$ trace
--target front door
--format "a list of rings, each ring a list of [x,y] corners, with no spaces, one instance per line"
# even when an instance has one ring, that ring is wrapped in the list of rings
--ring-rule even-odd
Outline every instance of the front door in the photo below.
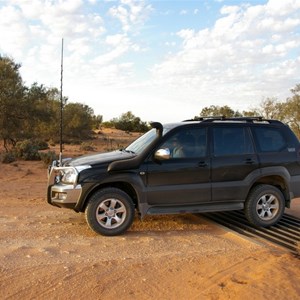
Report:
[[[161,161],[156,161],[151,158],[147,163],[147,181],[146,185],[147,193],[147,204],[160,206],[173,205],[191,205],[209,202],[211,198],[210,169],[210,159],[208,154],[207,139],[207,129],[202,127],[196,128],[187,126],[169,135],[165,141],[155,149],[169,149],[171,155],[169,159]]]

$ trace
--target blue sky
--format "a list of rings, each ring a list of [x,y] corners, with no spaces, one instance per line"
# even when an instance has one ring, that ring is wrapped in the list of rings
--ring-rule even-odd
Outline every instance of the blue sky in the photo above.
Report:
[[[190,118],[199,114],[202,108],[212,105],[227,105],[236,110],[247,110],[258,106],[267,97],[277,98],[282,101],[291,96],[290,89],[300,82],[300,0],[212,0],[194,1],[104,0],[0,0],[0,54],[10,56],[17,62],[22,64],[21,75],[27,85],[37,82],[50,87],[60,87],[60,61],[61,41],[64,37],[64,88],[63,93],[70,101],[84,103],[93,108],[96,114],[101,114],[106,121],[118,116],[130,110],[144,121],[155,120],[165,122],[171,122]]]

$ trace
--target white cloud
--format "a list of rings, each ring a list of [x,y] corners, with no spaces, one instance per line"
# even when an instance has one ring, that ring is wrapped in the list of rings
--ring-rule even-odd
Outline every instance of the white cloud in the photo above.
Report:
[[[128,49],[128,45],[125,45],[125,44],[115,48],[109,52],[102,55],[97,56],[94,60],[94,62],[98,65],[105,65],[111,63],[112,63],[121,56],[122,56],[122,54],[126,53]]]
[[[152,7],[143,0],[121,0],[121,3],[119,5],[111,7],[109,10],[109,14],[113,17],[117,18],[121,22],[124,33],[132,30],[136,30],[136,26],[141,24],[147,19],[149,14],[152,10]]]
[[[93,60],[93,62],[99,66],[100,65],[104,65],[112,63],[115,64],[118,59],[122,58],[124,54],[130,51],[137,51],[137,53],[140,49],[138,45],[134,44],[126,34],[117,34],[115,35],[110,35],[105,38],[105,42],[107,46],[108,45],[110,49],[106,53],[99,55],[96,56]]]
[[[1,39],[6,42],[0,43],[0,51],[9,54],[18,62],[22,63],[21,71],[28,83],[36,81],[52,86],[57,86],[56,79],[59,75],[59,68],[61,44],[61,39],[65,38],[65,49],[66,63],[71,63],[75,70],[80,65],[86,65],[86,59],[90,59],[90,56],[94,55],[94,47],[97,46],[101,37],[105,32],[102,17],[98,14],[84,12],[83,5],[83,1],[79,0],[56,1],[36,0],[31,1],[13,0],[0,7],[0,27]],[[35,72],[31,72],[34,65]]]
[[[287,0],[283,1],[273,0],[269,0],[267,4],[266,5],[266,9],[268,14],[278,16],[284,16],[294,12],[300,9],[300,1],[298,0]]]
[[[128,44],[129,39],[128,39],[126,35],[122,34],[114,34],[116,35],[111,35],[106,37],[106,43],[112,46],[117,46],[121,43],[123,44],[125,44],[123,43]]]
[[[249,101],[260,101],[263,96],[282,96],[282,91],[286,92],[299,82],[300,74],[299,40],[300,12],[300,0],[270,0],[264,5],[243,4],[230,6],[224,5],[219,12],[221,16],[209,27],[197,31],[198,24],[191,28],[182,27],[176,34],[169,32],[168,18],[174,15],[174,7],[165,6],[159,11],[154,2],[145,0],[121,0],[115,1],[77,0],[2,0],[0,7],[0,53],[7,54],[22,64],[21,73],[28,85],[35,81],[50,86],[60,87],[60,63],[61,39],[64,38],[65,44],[64,70],[65,86],[64,92],[73,101],[86,102],[94,108],[97,113],[104,113],[100,110],[105,106],[112,115],[105,115],[106,119],[130,110],[144,118],[151,111],[165,120],[173,121],[194,116],[203,106],[228,104],[236,109],[242,109],[249,105]],[[200,19],[199,10],[186,6],[189,13],[197,14]],[[151,17],[164,21],[160,24],[153,24]],[[149,110],[145,110],[146,103],[151,103]],[[171,114],[166,114],[167,109],[171,110]],[[220,3],[227,1],[215,0]]]
[[[182,90],[192,98],[197,99],[205,98],[215,103],[222,99],[222,101],[234,101],[234,105],[239,104],[239,98],[244,99],[245,108],[248,101],[260,101],[263,96],[272,96],[275,90],[281,89],[288,91],[290,87],[297,83],[300,77],[299,59],[295,58],[295,53],[299,53],[300,42],[299,37],[299,29],[300,1],[286,0],[288,1],[269,1],[267,5],[247,6],[225,6],[220,10],[224,16],[216,21],[215,26],[198,31],[191,29],[183,29],[177,33],[182,40],[182,49],[173,55],[169,55],[164,61],[154,66],[152,70],[154,81],[157,86],[168,86],[177,91]]]
[[[26,25],[25,21],[22,15],[19,10],[13,7],[9,6],[4,6],[0,11],[0,22],[1,42],[1,46],[0,50],[7,54],[12,55],[17,58],[21,58],[23,49],[28,46],[29,42],[27,38],[28,34],[28,29]],[[13,52],[10,51],[13,50]]]
[[[235,14],[239,12],[240,10],[240,6],[229,6],[225,5],[227,6],[223,6],[220,11],[220,13],[225,15],[226,14]]]

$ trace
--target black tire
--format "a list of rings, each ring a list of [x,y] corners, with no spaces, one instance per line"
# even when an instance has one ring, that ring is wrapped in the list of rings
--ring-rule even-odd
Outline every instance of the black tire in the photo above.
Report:
[[[90,199],[86,208],[85,213],[86,220],[90,228],[97,233],[107,236],[114,236],[122,234],[130,227],[133,221],[134,217],[135,210],[134,205],[130,197],[126,193],[119,189],[115,188],[107,188],[98,191],[92,195]]]
[[[281,191],[277,188],[273,186],[265,184],[260,184],[262,185],[258,185],[251,190],[245,203],[244,213],[251,224],[261,227],[268,227],[276,224],[281,218],[284,212],[285,208],[285,200],[283,195]]]

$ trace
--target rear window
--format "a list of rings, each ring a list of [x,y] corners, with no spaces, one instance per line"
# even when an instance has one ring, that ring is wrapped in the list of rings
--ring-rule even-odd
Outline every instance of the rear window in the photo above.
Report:
[[[258,127],[252,129],[253,131],[257,146],[257,150],[260,152],[276,152],[285,150],[287,148],[287,144],[282,132],[277,128]]]

